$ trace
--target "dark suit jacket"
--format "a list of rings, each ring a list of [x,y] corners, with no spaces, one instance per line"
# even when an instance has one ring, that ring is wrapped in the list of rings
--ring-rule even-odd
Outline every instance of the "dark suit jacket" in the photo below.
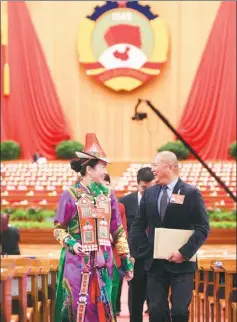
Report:
[[[33,155],[33,162],[37,162],[37,161],[40,157],[40,155],[36,153]]]
[[[127,221],[127,226],[128,234],[131,228],[132,224],[132,223],[136,215],[138,208],[138,192],[133,192],[135,193],[131,193],[119,199],[119,202],[123,204],[125,208],[126,217]]]
[[[125,208],[126,217],[127,221],[127,226],[128,234],[131,228],[133,220],[134,221],[138,208],[138,192],[134,192],[127,195],[119,199],[119,202],[123,204]],[[145,266],[145,262],[144,258],[140,258],[136,260],[134,268],[134,278],[138,278],[142,277],[145,273],[145,269],[144,271]],[[143,236],[144,242],[146,241],[146,234],[145,232]]]
[[[17,228],[13,227],[8,227],[8,229],[0,233],[1,244],[2,248],[1,250],[2,254],[13,255],[20,255],[19,245],[18,245],[20,237],[19,231]]]
[[[209,221],[205,206],[201,195],[198,189],[186,183],[179,179],[173,191],[176,195],[180,189],[180,194],[185,196],[183,204],[179,204],[169,203],[162,223],[158,210],[158,198],[161,187],[160,185],[156,185],[146,190],[140,204],[136,217],[133,222],[129,237],[129,242],[131,254],[134,258],[140,258],[142,257],[146,259],[146,269],[150,269],[154,261],[158,270],[167,270],[171,272],[194,272],[197,266],[196,263],[186,261],[180,264],[170,263],[166,260],[153,260],[154,236],[155,228],[164,227],[164,228],[194,230],[194,233],[186,244],[181,248],[179,250],[186,259],[190,259],[197,251],[200,248],[207,238],[210,230]],[[145,243],[141,244],[141,238],[148,227],[148,237]]]

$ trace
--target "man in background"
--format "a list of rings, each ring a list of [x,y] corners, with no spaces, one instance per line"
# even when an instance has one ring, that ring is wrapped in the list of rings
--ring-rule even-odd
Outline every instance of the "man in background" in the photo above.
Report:
[[[142,322],[143,318],[143,308],[147,293],[147,273],[145,270],[145,262],[143,258],[139,259],[136,259],[134,269],[134,277],[129,283],[129,297],[128,302],[130,314],[130,322]],[[119,200],[125,207],[125,211],[127,222],[128,234],[131,228],[132,224],[135,217],[142,197],[146,189],[154,184],[154,175],[150,167],[146,167],[140,169],[137,174],[138,191],[130,194],[123,197]]]
[[[0,253],[1,251],[1,255],[20,255],[19,244],[20,236],[19,231],[17,228],[9,226],[9,216],[7,213],[3,213],[2,215],[1,213],[1,219],[0,234],[1,248]]]
[[[42,164],[43,164],[47,163],[47,159],[44,157],[42,157],[38,150],[37,150],[35,154],[33,156],[33,163]]]
[[[33,162],[36,162],[37,163],[40,158],[40,154],[38,150],[34,153],[33,158]]]
[[[113,247],[114,260],[114,269],[113,276],[112,291],[111,295],[112,299],[112,304],[115,320],[116,322],[116,316],[120,314],[121,310],[121,300],[120,302],[123,279],[123,270],[121,269],[120,268],[122,264],[121,261],[120,257],[117,252],[115,248]],[[127,225],[125,211],[124,205],[120,203],[118,203],[120,215],[121,217],[123,227],[127,235]],[[110,177],[107,173],[104,177],[105,184],[108,189],[111,189],[111,181]],[[112,246],[113,246],[113,242],[112,241]]]

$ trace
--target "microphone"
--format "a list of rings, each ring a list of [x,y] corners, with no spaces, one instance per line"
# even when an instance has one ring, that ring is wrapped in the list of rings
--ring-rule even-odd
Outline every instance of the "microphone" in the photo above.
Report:
[[[147,118],[147,113],[143,113],[142,111],[142,113],[138,113],[137,110],[138,110],[138,106],[141,104],[142,100],[140,99],[138,99],[138,102],[135,107],[135,113],[133,117],[132,116],[132,120],[138,121],[142,121],[142,120]]]
[[[147,118],[147,113],[136,113],[132,118],[132,120],[138,121],[142,121],[142,120]]]

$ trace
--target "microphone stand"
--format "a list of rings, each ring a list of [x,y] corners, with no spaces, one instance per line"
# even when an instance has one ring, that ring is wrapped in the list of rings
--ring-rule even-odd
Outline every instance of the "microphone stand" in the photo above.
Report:
[[[135,120],[140,121],[146,118],[147,118],[147,113],[139,113],[138,110],[139,105],[144,101],[151,109],[174,134],[179,140],[183,142],[183,143],[187,148],[203,166],[215,179],[220,185],[229,195],[235,203],[236,201],[237,203],[237,198],[229,188],[215,173],[208,165],[199,155],[192,147],[182,136],[180,133],[178,133],[172,125],[158,109],[154,107],[154,105],[150,102],[152,101],[146,100],[138,99],[138,102],[135,107],[135,114],[132,120]]]

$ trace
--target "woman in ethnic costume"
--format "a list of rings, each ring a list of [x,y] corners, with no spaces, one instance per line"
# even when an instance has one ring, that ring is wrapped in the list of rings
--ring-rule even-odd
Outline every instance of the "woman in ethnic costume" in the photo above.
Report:
[[[123,228],[118,208],[118,203],[113,193],[108,190],[103,184],[104,176],[107,172],[106,166],[109,162],[100,146],[95,134],[86,134],[86,146],[82,152],[75,152],[79,159],[71,160],[71,168],[82,175],[82,181],[74,187],[63,192],[60,200],[55,219],[54,235],[63,247],[61,253],[57,284],[55,318],[55,322],[115,322],[111,302],[111,296],[113,272],[113,253],[110,241],[111,234],[117,251],[121,258],[127,281],[133,278],[133,265],[129,254],[129,250],[125,232]]]

